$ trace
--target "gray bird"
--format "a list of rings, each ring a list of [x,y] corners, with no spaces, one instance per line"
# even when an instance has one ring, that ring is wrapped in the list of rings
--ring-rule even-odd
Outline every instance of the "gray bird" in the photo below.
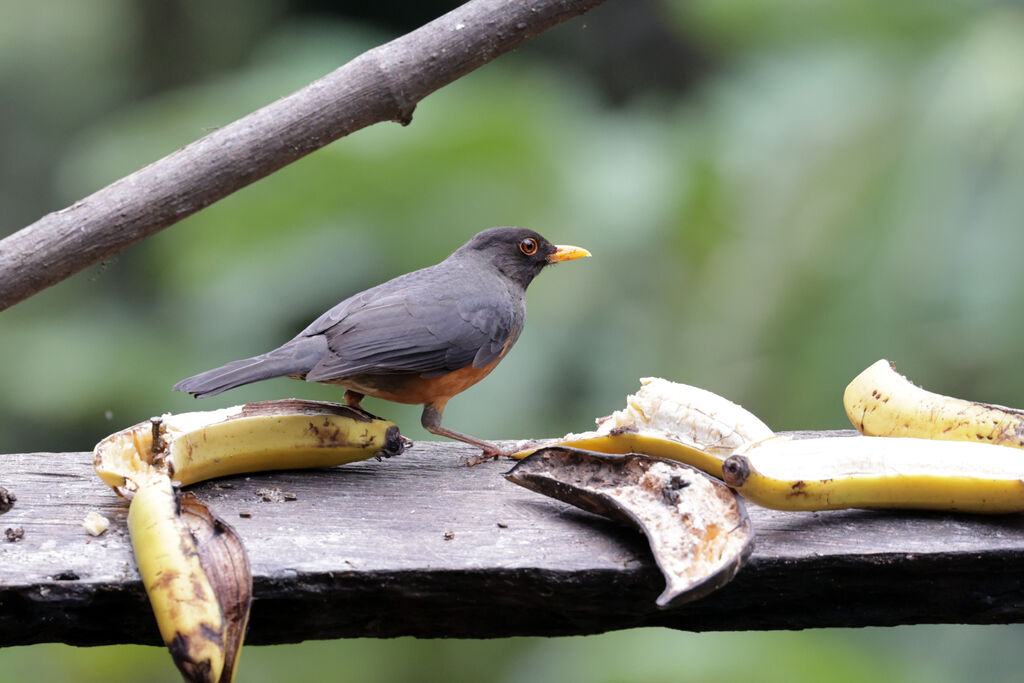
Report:
[[[341,301],[287,343],[264,354],[232,362],[178,382],[173,388],[201,398],[257,381],[284,376],[344,386],[346,403],[357,408],[365,395],[400,403],[425,405],[420,423],[431,433],[467,442],[483,449],[485,457],[502,453],[496,445],[440,426],[446,402],[485,377],[507,353],[521,334],[526,314],[525,289],[547,264],[590,256],[584,248],[554,245],[534,231],[512,227],[499,227],[481,231],[442,262],[400,276]]]

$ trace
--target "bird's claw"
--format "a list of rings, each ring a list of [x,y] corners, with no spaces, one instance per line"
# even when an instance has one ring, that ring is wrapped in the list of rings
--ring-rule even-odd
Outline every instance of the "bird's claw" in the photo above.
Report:
[[[504,450],[495,448],[496,449],[483,449],[480,454],[473,456],[467,456],[462,460],[467,467],[472,467],[497,458],[510,455],[510,453],[506,453]]]

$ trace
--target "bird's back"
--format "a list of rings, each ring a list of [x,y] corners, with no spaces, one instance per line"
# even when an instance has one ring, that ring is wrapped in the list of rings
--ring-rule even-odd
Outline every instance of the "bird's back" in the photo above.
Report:
[[[305,376],[310,381],[331,381],[358,374],[413,373],[429,376],[442,374],[470,365],[481,367],[494,361],[517,338],[525,320],[525,298],[523,289],[493,271],[470,261],[449,258],[439,264],[403,275],[341,302],[321,316],[295,338],[299,339],[322,335],[327,341],[327,353]]]

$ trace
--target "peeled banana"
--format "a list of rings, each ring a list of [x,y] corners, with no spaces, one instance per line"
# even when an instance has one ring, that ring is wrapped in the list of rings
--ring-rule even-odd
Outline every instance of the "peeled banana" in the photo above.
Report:
[[[232,528],[219,519],[189,493],[178,495],[174,484],[185,485],[215,477],[262,470],[333,466],[374,457],[388,457],[402,453],[406,444],[396,425],[352,407],[330,403],[289,400],[254,403],[213,411],[165,415],[112,434],[100,442],[94,450],[94,466],[102,480],[129,501],[129,528],[136,560],[162,636],[184,677],[190,681],[232,681],[251,602],[251,576],[243,545]]]
[[[568,435],[558,440],[532,444],[512,456],[522,458],[545,446],[563,446],[614,454],[637,453],[680,461],[721,478],[721,464],[724,458],[746,444],[774,436],[774,432],[757,417],[737,404],[704,389],[659,378],[641,378],[641,388],[636,394],[627,396],[627,407],[599,420],[596,431]]]
[[[1024,511],[1024,461],[1015,452],[989,444],[918,439],[859,436],[797,439],[780,436],[747,446],[725,460],[722,467],[724,481],[749,500],[764,507],[782,510],[823,510],[853,508],[895,508],[944,510],[994,514]]]
[[[1000,406],[968,401],[934,393],[918,387],[896,371],[888,360],[880,360],[867,368],[850,383],[844,392],[844,404],[848,417],[857,429],[867,435],[979,442],[1024,448],[1024,411]]]

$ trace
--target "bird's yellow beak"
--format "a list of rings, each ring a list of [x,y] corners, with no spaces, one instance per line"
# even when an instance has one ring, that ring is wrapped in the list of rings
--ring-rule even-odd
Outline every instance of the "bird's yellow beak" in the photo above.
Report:
[[[556,245],[556,251],[546,258],[548,263],[553,263],[586,257],[590,257],[591,253],[587,250],[579,247],[568,245]]]

